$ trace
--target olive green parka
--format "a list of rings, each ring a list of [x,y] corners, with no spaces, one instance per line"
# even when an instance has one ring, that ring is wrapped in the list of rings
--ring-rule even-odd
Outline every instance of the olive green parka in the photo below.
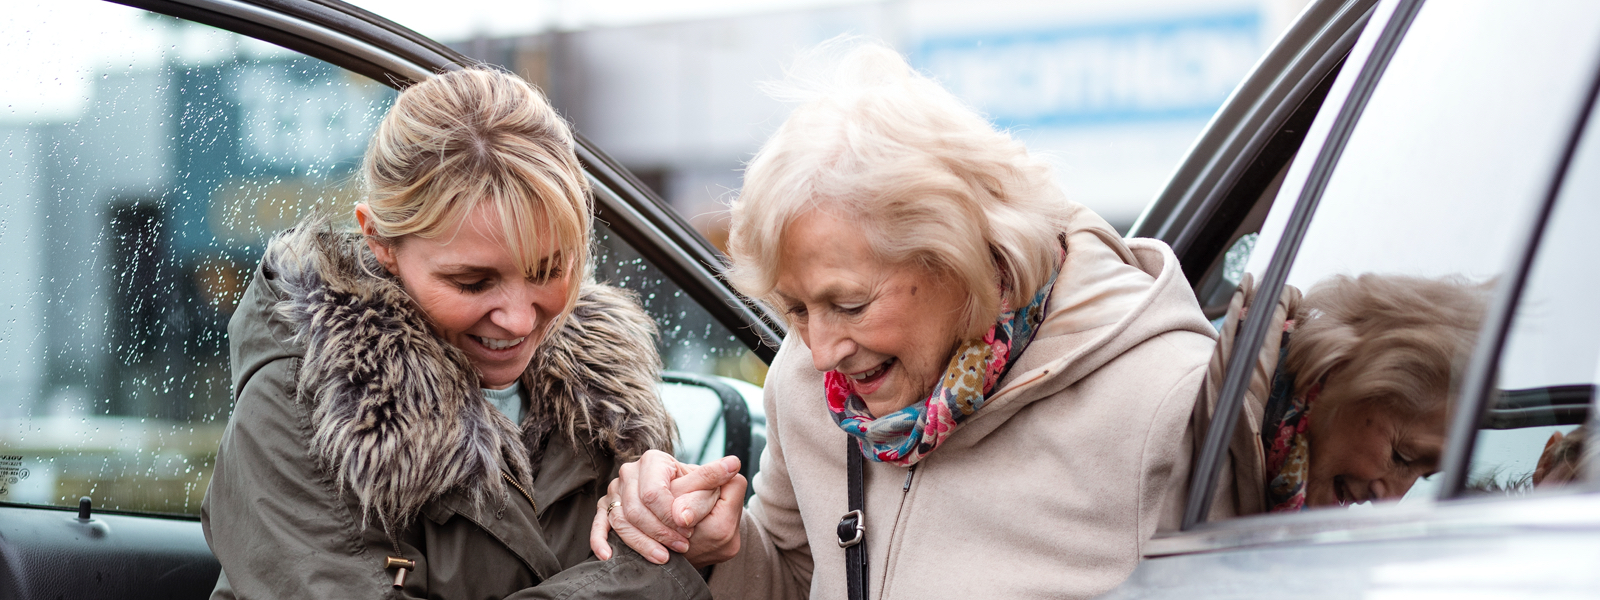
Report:
[[[235,407],[218,452],[215,472],[202,507],[203,531],[223,570],[212,598],[496,598],[710,598],[703,580],[681,556],[655,566],[613,539],[615,558],[598,562],[588,548],[588,531],[598,501],[620,464],[651,448],[670,449],[671,422],[654,393],[659,361],[652,342],[653,324],[623,291],[586,283],[572,316],[547,336],[521,380],[528,407],[520,427],[486,402],[464,353],[431,334],[425,317],[357,236],[335,233],[313,221],[274,239],[229,325]],[[390,558],[414,562],[399,586]]]

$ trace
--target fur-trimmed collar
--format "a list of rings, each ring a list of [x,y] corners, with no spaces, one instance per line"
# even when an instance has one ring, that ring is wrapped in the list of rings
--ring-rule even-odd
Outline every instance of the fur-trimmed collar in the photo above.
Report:
[[[546,443],[556,434],[576,448],[596,447],[629,461],[651,448],[670,450],[672,424],[655,391],[660,364],[653,341],[656,327],[624,290],[591,283],[584,284],[572,315],[546,337],[521,379],[532,402],[519,428],[482,397],[477,374],[462,351],[434,336],[426,318],[395,279],[382,268],[358,236],[331,232],[325,224],[313,220],[275,238],[265,254],[264,267],[275,273],[283,299],[274,309],[293,329],[296,344],[306,348],[295,395],[312,413],[311,453],[357,494],[364,515],[375,515],[391,537],[408,524],[428,502],[457,489],[477,501],[503,502],[508,496],[500,470],[530,484],[537,473]]]

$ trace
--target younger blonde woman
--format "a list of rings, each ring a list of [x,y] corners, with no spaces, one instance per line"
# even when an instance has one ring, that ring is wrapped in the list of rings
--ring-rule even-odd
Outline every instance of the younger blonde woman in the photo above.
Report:
[[[630,298],[616,289],[586,283],[590,226],[588,192],[568,128],[535,89],[508,73],[475,69],[442,74],[403,91],[373,138],[364,163],[365,201],[354,208],[361,235],[336,232],[314,220],[273,240],[229,327],[235,404],[202,511],[203,530],[223,569],[213,598],[469,598],[708,597],[700,576],[681,557],[658,567],[623,549],[611,562],[594,561],[586,542],[587,525],[617,465],[652,449],[669,450],[671,422],[654,395],[659,360],[652,344],[653,325]]]

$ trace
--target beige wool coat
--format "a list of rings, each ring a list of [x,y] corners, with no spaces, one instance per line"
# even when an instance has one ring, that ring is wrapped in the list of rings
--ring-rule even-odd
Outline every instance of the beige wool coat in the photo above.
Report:
[[[1175,528],[1180,520],[1191,455],[1189,424],[1213,348],[1215,331],[1203,315],[1170,249],[1158,240],[1124,240],[1093,212],[1078,206],[1067,232],[1068,253],[1040,331],[985,406],[913,469],[868,461],[865,470],[865,536],[870,564],[870,597],[885,599],[964,598],[1086,598],[1109,590],[1132,573],[1143,545],[1158,528]],[[765,382],[769,440],[740,529],[742,548],[736,557],[715,567],[710,584],[714,598],[843,599],[847,596],[843,552],[834,529],[847,507],[846,436],[828,416],[822,380],[804,343],[793,334],[784,343]]]

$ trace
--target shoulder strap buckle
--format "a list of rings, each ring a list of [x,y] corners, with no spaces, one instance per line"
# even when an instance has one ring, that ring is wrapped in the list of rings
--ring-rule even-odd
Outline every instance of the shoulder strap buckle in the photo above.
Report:
[[[836,533],[838,537],[838,543],[841,548],[848,548],[860,543],[864,535],[864,516],[861,510],[852,510],[844,515],[836,527]]]

